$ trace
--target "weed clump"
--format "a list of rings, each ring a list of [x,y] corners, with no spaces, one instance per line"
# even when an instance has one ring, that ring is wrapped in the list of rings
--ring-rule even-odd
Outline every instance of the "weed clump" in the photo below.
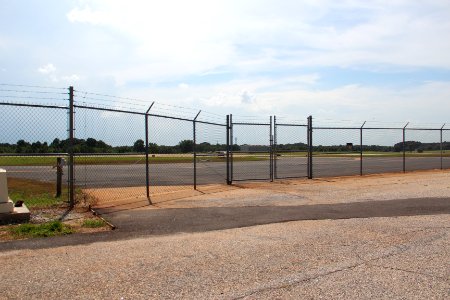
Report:
[[[54,221],[46,223],[40,224],[35,224],[27,223],[16,226],[11,228],[10,230],[13,235],[18,238],[43,237],[47,237],[60,235],[64,235],[73,233],[73,229],[68,225],[64,224],[59,221]]]

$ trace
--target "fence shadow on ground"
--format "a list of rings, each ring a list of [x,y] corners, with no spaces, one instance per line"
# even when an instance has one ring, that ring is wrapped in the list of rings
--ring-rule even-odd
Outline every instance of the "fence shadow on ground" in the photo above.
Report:
[[[418,198],[416,199],[407,199],[331,204],[327,204],[292,206],[227,207],[199,208],[164,209],[130,210],[125,213],[114,213],[106,215],[105,218],[116,226],[117,230],[108,232],[60,237],[49,239],[37,239],[30,241],[17,241],[6,243],[0,243],[0,251],[21,248],[37,249],[58,247],[72,245],[87,244],[102,241],[114,241],[154,235],[163,235],[181,233],[203,232],[245,227],[283,222],[309,220],[332,220],[358,218],[391,217],[450,214],[450,198]]]

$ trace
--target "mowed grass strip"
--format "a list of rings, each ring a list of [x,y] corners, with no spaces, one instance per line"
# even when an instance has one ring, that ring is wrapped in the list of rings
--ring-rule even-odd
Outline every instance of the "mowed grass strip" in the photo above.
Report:
[[[118,165],[141,164],[145,164],[146,160],[144,155],[120,156],[106,156],[81,156],[75,157],[75,165]],[[0,156],[0,167],[5,166],[56,166],[56,157],[42,156]],[[189,163],[192,163],[194,157],[190,156],[149,156],[149,164]],[[268,153],[261,155],[248,155],[235,153],[233,157],[233,161],[262,161],[270,159]],[[320,157],[360,157],[360,152],[313,152],[313,156]],[[369,157],[402,157],[404,152],[385,152],[365,151],[362,156]],[[406,152],[406,157],[441,157],[440,151],[426,151],[422,153],[414,152]],[[227,157],[221,156],[213,156],[198,154],[197,161],[202,162],[225,162]],[[282,157],[307,157],[307,152],[284,152],[280,151],[276,153]],[[442,154],[443,157],[450,157],[450,150]]]
[[[331,157],[329,158],[338,157],[359,157],[361,152],[313,152],[313,156],[318,157]],[[374,157],[403,157],[403,152],[384,152],[368,151],[364,151],[363,156],[367,158]],[[426,151],[421,153],[417,152],[406,152],[405,155],[407,157],[440,157],[441,155],[440,151]],[[284,152],[280,151],[277,152],[278,156],[285,157],[306,157],[308,153],[304,152]],[[450,157],[450,151],[441,153],[443,157]]]
[[[132,156],[81,156],[75,157],[75,165],[96,165],[139,164],[145,164],[146,160],[144,155],[134,155]],[[40,156],[26,156],[22,157],[16,156],[2,156],[0,159],[0,166],[56,166],[56,157]],[[149,164],[185,163],[192,163],[193,159],[193,156],[154,156],[156,157],[149,156]],[[267,157],[261,156],[235,156],[233,161],[253,161],[268,160],[268,154]],[[202,155],[197,156],[198,161],[221,162],[225,162],[227,158],[223,157]]]

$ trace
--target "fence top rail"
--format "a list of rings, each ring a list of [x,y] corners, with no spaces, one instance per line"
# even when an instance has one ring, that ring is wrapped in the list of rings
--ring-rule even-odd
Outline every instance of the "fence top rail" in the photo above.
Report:
[[[226,124],[222,124],[206,121],[197,120],[194,122],[199,123],[213,125],[226,127],[227,126]]]
[[[247,122],[249,123],[241,122],[232,122],[232,125],[249,125],[264,126],[269,126],[272,124],[268,123],[255,123]]]
[[[297,127],[295,126],[300,127],[306,127],[309,125],[305,124],[301,124],[285,123],[277,123],[274,125],[279,126],[292,126]]]
[[[185,118],[177,117],[162,115],[154,114],[148,114],[148,116],[163,118],[170,119],[185,121],[191,122],[195,121],[193,119],[189,119]]]
[[[330,130],[334,129],[339,130],[359,130],[362,128],[360,127],[328,127],[320,126],[314,127],[313,125],[312,129],[321,129]]]
[[[425,131],[439,131],[442,129],[440,128],[407,128],[405,129],[406,131],[410,130]]]
[[[165,115],[162,115],[150,113],[131,111],[124,110],[118,109],[105,108],[88,106],[84,105],[75,104],[74,107],[76,108],[80,108],[96,110],[102,111],[115,112],[130,114],[155,117],[170,119],[185,121],[191,122],[195,121],[192,119],[184,118]],[[210,122],[198,120],[197,123],[212,124],[210,125],[226,126],[225,124],[221,124]]]
[[[0,105],[7,106],[14,106],[25,107],[44,108],[63,109],[67,110],[70,108],[66,106],[51,105],[31,104],[19,103],[1,102],[0,101]]]
[[[401,127],[335,127],[315,126],[317,127],[313,127],[313,129],[335,130],[387,130],[396,130],[417,131],[438,131],[442,130],[446,131],[450,130],[450,128],[419,128],[409,127],[405,128]],[[278,124],[276,125],[280,125],[282,124]]]
[[[105,108],[89,106],[84,105],[74,104],[74,107],[77,108],[81,108],[95,110],[113,112],[117,112],[130,114],[141,115],[147,115],[143,112],[129,111],[125,110],[115,109]]]

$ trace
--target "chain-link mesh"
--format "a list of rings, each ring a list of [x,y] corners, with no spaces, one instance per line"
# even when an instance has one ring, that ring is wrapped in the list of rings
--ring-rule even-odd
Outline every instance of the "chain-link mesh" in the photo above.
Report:
[[[408,127],[405,131],[406,164],[406,171],[436,169],[440,169],[440,161],[441,163],[440,154],[440,130],[422,130],[408,129]]]
[[[449,169],[450,167],[450,129],[445,129],[443,130],[442,131],[443,151],[442,164],[442,168],[445,169]]]
[[[145,146],[145,116],[122,112],[101,110],[97,108],[75,106],[75,140],[74,144],[75,166],[75,181],[76,187],[81,189],[88,194],[95,197],[100,201],[111,203],[117,200],[130,199],[146,197]]]
[[[193,183],[193,122],[191,121],[155,116],[150,116],[149,119],[150,160],[150,180],[151,194],[167,193],[187,189],[192,189]]]
[[[336,176],[349,175],[355,175],[360,174],[360,158],[359,154],[360,136],[360,129],[323,128],[313,128],[313,177],[320,177]]]
[[[274,149],[274,179],[306,177],[307,175],[307,155],[308,151],[307,136],[307,125],[285,124],[274,124],[274,131],[275,144]]]
[[[261,124],[257,125],[248,123],[234,123],[232,127],[232,138],[233,156],[232,179],[236,181],[245,180],[269,180],[271,176],[270,171],[270,124]]]
[[[69,90],[69,96],[67,89],[19,86],[0,84],[0,127],[0,166],[8,171],[8,184],[13,190],[26,191],[32,184],[52,195],[56,193],[57,182],[61,182],[63,197],[68,197],[69,168],[63,161],[69,162],[69,153],[73,152],[75,159],[74,175],[76,195],[91,195],[100,200],[112,202],[125,199],[146,199],[148,189],[150,196],[174,194],[179,191],[191,190],[196,183],[199,188],[225,183],[228,169],[230,181],[249,180],[269,180],[273,178],[303,177],[307,175],[308,163],[306,154],[308,150],[307,126],[298,122],[290,123],[274,117],[274,125],[266,119],[239,116],[240,120],[234,119],[230,115],[231,129],[228,134],[224,116],[181,107],[147,102],[129,98]],[[312,129],[313,177],[335,176],[395,172],[417,170],[450,168],[450,129],[430,128],[409,125],[393,125],[388,128],[373,126],[361,122],[346,126],[338,123],[327,125],[317,125]],[[231,163],[227,168],[227,138],[233,151]],[[70,126],[70,111],[73,106],[74,132]],[[70,139],[69,133],[73,133],[74,139]],[[402,155],[406,149],[405,161]]]
[[[402,172],[403,170],[402,142],[403,138],[403,131],[401,128],[397,129],[381,129],[363,128],[363,159],[362,163],[363,167],[363,174],[371,174],[393,172]]]
[[[0,137],[0,168],[6,169],[9,192],[12,200],[24,200],[26,204],[33,205],[35,197],[56,197],[58,173],[61,179],[61,197],[65,202],[68,198],[67,179],[67,167],[64,163],[67,159],[67,115],[68,111],[66,108],[20,105],[1,103],[0,108],[0,126],[1,130]],[[63,159],[58,165],[58,158]]]
[[[196,151],[197,185],[226,184],[226,152],[227,148],[226,141],[226,125],[222,126],[206,123],[196,122]]]

